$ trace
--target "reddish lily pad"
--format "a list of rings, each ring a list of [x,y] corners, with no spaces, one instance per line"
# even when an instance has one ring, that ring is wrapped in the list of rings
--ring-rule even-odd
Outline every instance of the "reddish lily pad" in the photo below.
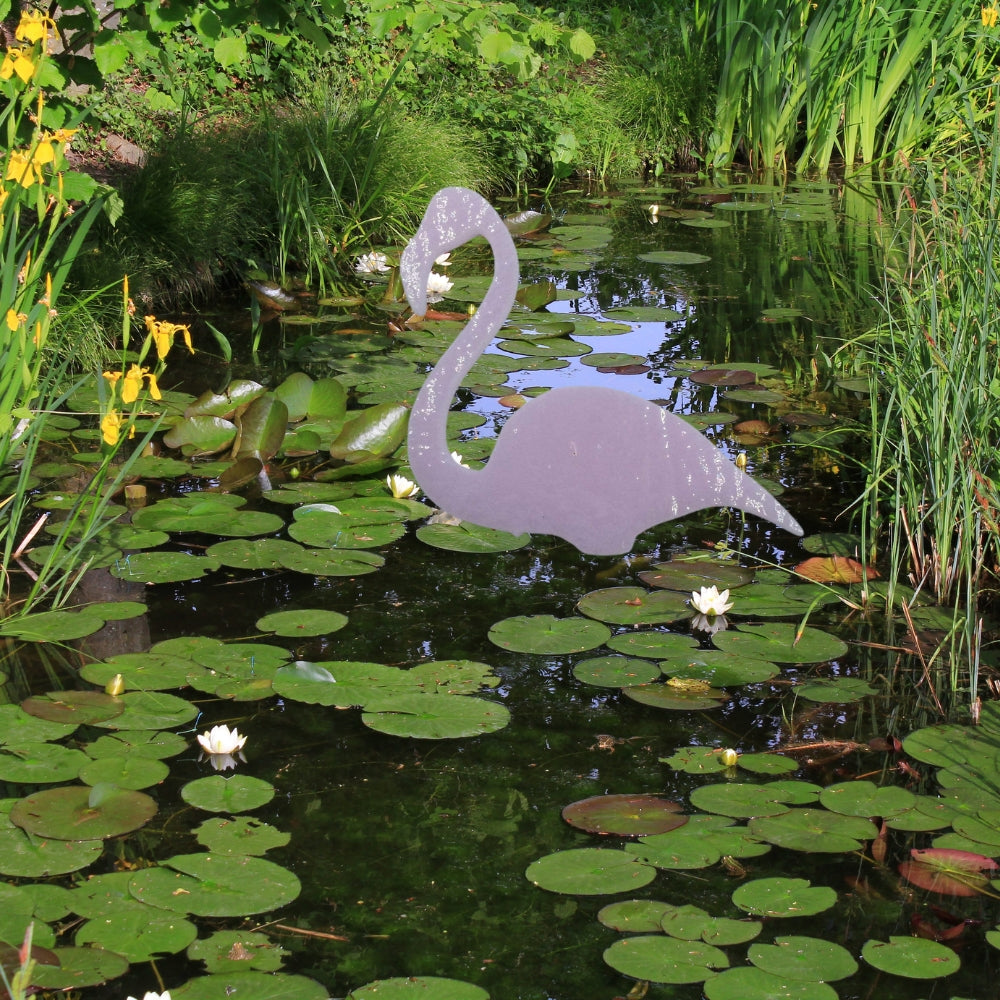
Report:
[[[877,578],[880,574],[872,567],[866,567],[854,558],[838,555],[829,556],[813,556],[796,565],[793,571],[799,575],[818,582],[828,583],[849,584],[860,582],[864,580]]]
[[[748,386],[756,381],[756,376],[753,372],[742,369],[714,368],[697,370],[689,374],[689,379],[697,384],[718,387]]]
[[[990,873],[1000,870],[1000,866],[991,858],[967,851],[932,848],[930,849],[911,849],[911,860],[899,865],[900,874],[908,881],[920,888],[955,897],[971,897],[990,890]]]
[[[562,811],[562,818],[571,825],[591,833],[625,836],[639,836],[667,832],[685,824],[688,819],[679,804],[655,795],[639,794],[614,794],[589,797],[566,806]]]
[[[53,692],[28,698],[21,703],[21,708],[29,715],[52,722],[76,725],[92,725],[107,721],[121,715],[125,706],[118,700],[102,692],[69,690],[62,692]]]

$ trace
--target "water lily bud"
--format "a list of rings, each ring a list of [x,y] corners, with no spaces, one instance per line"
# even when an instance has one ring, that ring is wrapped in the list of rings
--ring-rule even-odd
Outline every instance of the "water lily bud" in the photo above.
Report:
[[[105,693],[115,698],[125,692],[125,683],[122,673],[117,673],[105,686]]]
[[[735,749],[729,748],[724,748],[720,754],[720,759],[723,764],[728,767],[734,766],[737,762],[740,755]]]
[[[289,478],[294,480],[298,479],[301,473],[297,466],[292,466],[288,471]]]
[[[746,452],[739,452],[735,459],[735,464],[740,470],[745,470],[748,464],[748,460]]]

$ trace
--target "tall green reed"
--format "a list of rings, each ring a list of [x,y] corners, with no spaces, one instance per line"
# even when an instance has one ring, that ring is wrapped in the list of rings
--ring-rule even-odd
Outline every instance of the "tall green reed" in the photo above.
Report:
[[[905,190],[897,211],[894,240],[887,250],[883,321],[864,343],[871,380],[871,451],[867,487],[861,502],[861,521],[869,554],[883,553],[889,568],[890,602],[897,582],[903,580],[952,611],[953,627],[938,652],[953,691],[967,689],[975,699],[984,620],[990,602],[996,600],[1000,557],[1000,480],[997,473],[997,443],[1000,438],[1000,384],[996,361],[1000,323],[994,306],[1000,290],[998,201],[1000,197],[1000,150],[992,143],[983,146],[983,157],[970,165],[956,160],[944,166],[927,161],[911,165],[913,183]]]
[[[885,158],[900,150],[907,152],[928,148],[954,125],[949,116],[939,114],[942,100],[962,89],[970,79],[987,69],[996,39],[984,36],[977,6],[973,11],[945,0],[916,5],[906,0],[850,0],[844,3],[789,3],[785,0],[710,0],[693,4],[693,31],[706,44],[714,44],[720,64],[716,105],[716,127],[710,139],[709,160],[716,167],[725,166],[741,155],[757,168],[786,167],[827,171],[837,157],[849,168]]]

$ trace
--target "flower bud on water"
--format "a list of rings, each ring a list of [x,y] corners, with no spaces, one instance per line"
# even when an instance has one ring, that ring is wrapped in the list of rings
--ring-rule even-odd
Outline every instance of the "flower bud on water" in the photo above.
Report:
[[[720,759],[723,764],[728,767],[733,766],[737,763],[740,755],[735,749],[729,748],[721,750]]]
[[[122,673],[117,673],[105,686],[105,693],[112,697],[116,697],[124,693],[125,689],[125,683]]]
[[[740,470],[745,470],[748,464],[748,460],[746,452],[739,452],[735,459],[735,464]]]

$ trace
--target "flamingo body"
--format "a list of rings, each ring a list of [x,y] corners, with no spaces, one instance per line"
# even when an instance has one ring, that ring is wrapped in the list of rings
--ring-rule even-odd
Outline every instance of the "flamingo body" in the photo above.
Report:
[[[659,406],[622,391],[599,387],[565,387],[549,391],[521,406],[507,421],[483,470],[469,470],[452,459],[446,440],[446,419],[455,391],[507,318],[517,290],[518,264],[514,244],[502,220],[483,197],[465,188],[445,188],[433,197],[418,232],[403,253],[400,272],[413,311],[422,315],[426,308],[426,281],[435,257],[483,234],[491,244],[495,258],[494,279],[479,310],[439,360],[421,388],[410,417],[408,448],[410,465],[421,488],[438,505],[463,520],[514,533],[534,532],[558,535],[588,554],[615,555],[630,551],[640,531],[706,507],[734,506],[801,535],[803,531],[793,517],[766,491],[733,464],[690,424]]]

